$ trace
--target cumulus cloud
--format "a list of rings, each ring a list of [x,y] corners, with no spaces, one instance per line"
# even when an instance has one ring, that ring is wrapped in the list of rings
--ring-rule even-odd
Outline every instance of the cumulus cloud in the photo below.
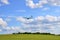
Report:
[[[7,26],[7,22],[5,21],[1,18],[0,19],[0,26],[5,27]]]
[[[26,5],[32,8],[35,8],[35,5],[32,0],[26,0],[27,4],[26,2]]]
[[[44,17],[42,16],[37,16],[39,17],[35,18],[36,20],[40,21],[44,20]]]
[[[26,31],[19,26],[12,26],[10,27],[6,27],[2,29],[7,31],[4,32],[11,34],[9,33],[20,32],[22,33]]]
[[[1,0],[2,3],[6,4],[10,4],[8,0]]]
[[[48,15],[47,14],[46,19],[49,21],[57,21],[57,17],[52,16]]]
[[[8,27],[8,26],[3,28],[4,30],[5,31],[6,30],[9,34],[9,32],[13,33],[14,32],[33,32],[31,33],[36,32],[44,33],[48,32],[46,33],[56,34],[60,34],[59,30],[60,32],[60,16],[57,16],[47,15],[45,16],[40,16],[33,18],[28,19],[24,17],[21,16],[17,17],[16,18],[17,21],[20,22],[20,26],[14,26]],[[7,25],[6,21],[4,21],[1,17],[0,20],[1,21],[0,24],[2,26],[6,26]]]
[[[57,28],[60,28],[60,20],[59,22],[60,17],[58,16],[59,17],[55,16],[48,15],[44,16],[39,16],[35,18],[29,19],[28,19],[21,17],[17,17],[17,21],[21,22],[21,24],[24,30],[27,31],[28,29],[28,32],[46,32],[54,34],[59,34],[60,32],[59,33],[60,30]]]
[[[60,0],[47,0],[49,1],[51,5],[58,6],[60,6]]]
[[[31,19],[27,20],[27,18],[21,17],[17,17],[17,20],[24,23],[29,23],[33,21],[33,19]]]
[[[60,6],[60,0],[39,0],[39,2],[38,3],[34,3],[33,0],[26,0],[26,5],[30,7],[31,8],[41,8],[46,4],[56,6]]]
[[[10,4],[9,0],[0,0],[1,4],[0,2],[0,6],[2,6]]]

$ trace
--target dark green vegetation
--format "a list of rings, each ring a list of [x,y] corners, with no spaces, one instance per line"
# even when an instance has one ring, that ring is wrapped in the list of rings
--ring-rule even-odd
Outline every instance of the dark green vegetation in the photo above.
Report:
[[[38,32],[34,33],[29,32],[25,32],[23,33],[20,32],[16,33],[12,33],[15,34],[36,34],[47,35],[53,35],[55,34],[47,33],[42,33]]]
[[[0,35],[0,40],[60,40],[60,36],[51,35],[47,35],[35,34],[10,34],[6,35]]]

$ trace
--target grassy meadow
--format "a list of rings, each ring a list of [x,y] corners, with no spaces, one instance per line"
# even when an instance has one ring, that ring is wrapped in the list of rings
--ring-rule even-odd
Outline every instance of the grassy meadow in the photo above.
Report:
[[[0,35],[0,40],[60,40],[60,36],[51,35],[47,35],[35,34],[10,34],[6,35]]]

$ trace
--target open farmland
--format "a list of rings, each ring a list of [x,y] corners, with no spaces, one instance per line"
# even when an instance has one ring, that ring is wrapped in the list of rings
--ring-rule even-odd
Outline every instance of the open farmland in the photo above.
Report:
[[[60,36],[51,35],[47,35],[35,34],[10,34],[6,35],[0,35],[0,40],[60,40]]]

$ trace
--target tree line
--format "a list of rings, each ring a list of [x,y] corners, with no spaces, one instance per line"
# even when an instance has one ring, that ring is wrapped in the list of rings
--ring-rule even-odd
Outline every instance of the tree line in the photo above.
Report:
[[[25,32],[23,33],[20,32],[16,33],[11,33],[14,34],[37,34],[48,35],[53,35],[55,34],[47,33],[42,33],[38,32],[34,33],[29,32]]]

